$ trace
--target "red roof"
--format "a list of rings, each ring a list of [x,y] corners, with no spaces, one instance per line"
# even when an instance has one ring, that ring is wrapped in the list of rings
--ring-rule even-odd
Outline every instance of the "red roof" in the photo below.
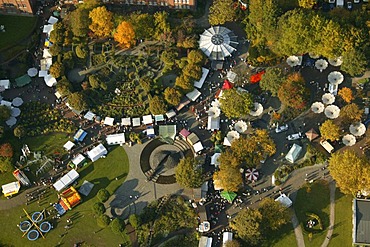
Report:
[[[265,72],[266,71],[262,71],[258,73],[251,76],[250,79],[250,83],[254,84],[259,82],[260,81],[262,76]]]
[[[222,87],[222,90],[227,90],[233,88],[233,86],[231,82],[227,80],[224,80],[224,83]]]
[[[179,132],[180,135],[186,138],[186,137],[190,135],[190,132],[186,129],[185,128],[183,129]]]

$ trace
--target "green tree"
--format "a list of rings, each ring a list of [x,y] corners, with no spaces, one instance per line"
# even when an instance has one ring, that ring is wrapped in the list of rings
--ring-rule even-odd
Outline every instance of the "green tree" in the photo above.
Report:
[[[103,214],[104,215],[100,215],[97,219],[97,222],[98,226],[104,228],[108,226],[109,226],[109,225],[111,222],[110,218],[107,215]]]
[[[111,223],[111,228],[113,232],[113,233],[117,234],[121,234],[124,230],[124,224],[119,218],[115,218]]]
[[[187,64],[183,69],[183,71],[182,71],[184,75],[194,80],[199,80],[201,78],[202,74],[202,69],[200,65],[194,64]]]
[[[89,78],[89,83],[92,88],[96,89],[100,88],[101,82],[100,77],[99,79],[98,75],[90,75]]]
[[[247,92],[242,92],[237,90],[233,88],[234,89],[224,90],[222,96],[221,98],[220,96],[221,109],[225,115],[229,118],[237,118],[245,116],[249,113],[251,109],[253,104],[252,100],[252,96]]]
[[[196,160],[192,158],[182,158],[176,168],[175,174],[177,183],[182,186],[186,188],[198,188],[202,185],[203,181],[202,169],[196,166],[198,166],[198,165]]]
[[[49,49],[49,51],[52,56],[56,56],[60,54],[61,54],[62,50],[62,47],[57,43],[53,44]]]
[[[97,194],[97,196],[100,202],[104,203],[105,202],[109,199],[110,195],[110,193],[105,189],[100,189]]]
[[[154,115],[158,115],[163,114],[166,112],[167,108],[165,103],[162,98],[158,97],[159,96],[155,96],[151,98],[149,102],[149,108],[150,112]]]
[[[343,58],[343,64],[341,65],[341,69],[352,76],[357,76],[363,74],[366,70],[367,64],[367,60],[365,56],[364,52],[360,51],[357,49],[352,48],[345,52],[344,51]]]
[[[68,51],[63,54],[63,64],[66,68],[71,69],[75,68],[74,67],[74,52],[72,51]]]
[[[89,25],[91,24],[91,20],[89,18],[89,10],[84,8],[77,8],[77,9],[71,12],[69,16],[69,25],[72,32],[74,36],[81,37],[85,37],[88,35],[89,29]]]
[[[0,173],[4,173],[13,171],[14,169],[13,164],[12,166],[11,159],[9,158],[0,158]]]
[[[289,222],[291,216],[287,208],[280,203],[272,199],[267,197],[267,198],[263,199],[260,204],[258,209],[262,216],[261,228],[262,232],[266,235],[266,233],[270,231],[270,230],[275,231],[281,228],[281,227]]]
[[[189,64],[195,64],[202,65],[200,64],[204,63],[205,58],[203,53],[202,51],[198,49],[199,50],[193,50],[188,53],[187,58]]]
[[[152,79],[149,77],[141,77],[139,81],[139,84],[144,91],[146,92],[150,92],[152,88]]]
[[[137,215],[135,214],[130,214],[129,218],[129,222],[131,226],[135,229],[137,229],[139,225],[139,219]]]
[[[14,154],[12,145],[9,143],[5,143],[0,145],[0,157],[8,158],[12,158]]]
[[[344,124],[351,124],[355,122],[360,122],[363,114],[364,112],[364,110],[359,108],[357,104],[353,103],[352,103],[343,107],[340,112],[340,118]]]
[[[154,30],[155,34],[154,35],[157,39],[161,39],[163,34],[167,34],[170,33],[171,29],[170,24],[168,20],[168,13],[163,11],[161,12],[156,12],[154,15],[154,22],[155,26]]]
[[[237,232],[237,234],[241,239],[254,246],[254,245],[258,245],[261,241],[262,239],[262,235],[261,231],[260,226],[262,219],[262,215],[258,210],[254,209],[249,209],[243,208],[237,215],[230,223],[230,227]]]
[[[331,120],[326,120],[320,127],[320,132],[322,137],[327,140],[334,141],[339,140],[340,136],[340,127],[337,125]]]
[[[62,77],[62,79],[57,83],[56,88],[57,92],[59,92],[62,96],[63,97],[67,96],[71,94],[73,90],[73,87],[71,83],[66,77]]]
[[[175,82],[175,86],[182,89],[184,93],[188,92],[190,92],[194,89],[194,85],[193,83],[189,77],[184,75],[182,75],[177,77]]]
[[[0,124],[4,124],[2,123],[9,119],[11,115],[11,111],[10,108],[4,105],[0,105]]]
[[[298,0],[299,5],[300,7],[308,9],[312,9],[315,4],[317,4],[317,0]]]
[[[79,45],[77,46],[76,47],[75,52],[77,57],[81,59],[85,59],[87,57],[88,53],[88,52],[84,46],[83,45]]]
[[[21,138],[25,136],[26,136],[26,132],[25,128],[21,125],[19,125],[14,129],[13,133],[15,137]]]
[[[226,242],[224,247],[239,247],[241,246],[239,242],[235,239],[231,240],[230,240]]]
[[[329,160],[329,166],[328,168],[332,177],[336,181],[337,185],[343,193],[348,194],[356,195],[358,191],[370,188],[370,173],[369,162],[366,158],[361,157],[353,151],[349,150],[345,150],[344,152],[335,152]]]
[[[89,14],[89,18],[91,19],[91,23],[89,26],[90,29],[97,37],[102,38],[109,37],[111,34],[113,30],[113,13],[107,10],[105,6],[101,6],[103,7],[97,7],[90,11]]]
[[[94,214],[99,215],[105,214],[103,213],[107,210],[106,209],[103,203],[99,202],[95,202],[97,203],[94,203],[92,207]]]
[[[295,109],[304,109],[307,103],[307,97],[309,96],[309,92],[305,85],[305,82],[302,76],[298,73],[294,73],[294,74],[289,75],[285,82],[283,82],[283,83],[278,91],[278,96],[281,102],[285,105],[291,107]]]
[[[267,67],[266,72],[262,77],[260,83],[260,85],[263,90],[267,90],[271,92],[272,96],[277,96],[279,89],[284,81],[286,79],[284,74],[283,73],[282,69],[281,69],[277,67],[273,68],[268,68]]]
[[[176,106],[180,103],[182,95],[181,92],[176,89],[171,87],[167,87],[164,92],[164,97],[168,104],[175,106]]]
[[[213,176],[213,178],[218,187],[222,188],[226,191],[234,191],[234,192],[238,191],[243,182],[242,177],[238,168],[236,167],[228,166],[228,164],[225,164],[221,163],[220,166],[220,170],[215,172]]]
[[[226,23],[226,22],[230,22],[234,21],[236,17],[236,13],[234,7],[234,2],[231,0],[214,0],[209,10],[209,14],[208,16],[210,25],[222,25]]]
[[[131,14],[129,20],[134,28],[135,36],[138,39],[148,38],[150,39],[153,37],[154,33],[154,17],[147,13],[143,13],[135,12]]]
[[[50,38],[49,40],[53,43],[62,43],[64,39],[64,27],[62,22],[58,22],[53,25],[53,29],[50,34]]]
[[[62,63],[58,62],[54,62],[50,67],[49,71],[50,75],[51,75],[55,78],[58,78],[64,75],[64,70],[65,72],[64,65]]]
[[[178,57],[178,53],[176,51],[172,50],[166,50],[162,52],[160,59],[165,65],[164,71],[168,71],[172,70],[174,65],[175,65],[176,58]]]
[[[74,92],[68,96],[68,102],[72,108],[76,109],[76,110],[80,111],[84,110],[88,108],[87,102],[86,102],[84,94],[83,94],[80,92]]]

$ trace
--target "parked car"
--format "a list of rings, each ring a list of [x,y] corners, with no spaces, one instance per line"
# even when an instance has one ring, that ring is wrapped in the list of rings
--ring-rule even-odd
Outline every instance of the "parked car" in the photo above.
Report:
[[[351,11],[353,8],[352,2],[347,2],[347,9]]]
[[[277,133],[280,133],[288,130],[289,127],[288,124],[283,125],[279,126],[275,129],[276,134]]]
[[[335,3],[335,0],[329,0],[329,3]]]
[[[360,3],[360,0],[355,0],[352,2],[356,3]]]
[[[302,138],[302,133],[300,132],[293,134],[287,136],[287,140],[291,140],[289,141],[293,140],[296,140]]]

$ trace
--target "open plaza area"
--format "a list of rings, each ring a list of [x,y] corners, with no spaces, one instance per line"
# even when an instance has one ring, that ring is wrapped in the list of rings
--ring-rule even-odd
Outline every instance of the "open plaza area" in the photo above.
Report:
[[[333,247],[370,245],[369,218],[370,206],[370,146],[369,131],[370,117],[369,22],[370,6],[367,1],[317,0],[265,0],[236,1],[232,0],[178,1],[166,0],[134,1],[44,1],[35,3],[27,0],[19,2],[0,3],[0,149],[0,182],[2,195],[0,199],[0,246],[40,246],[227,247],[256,246],[261,247],[312,246]]]

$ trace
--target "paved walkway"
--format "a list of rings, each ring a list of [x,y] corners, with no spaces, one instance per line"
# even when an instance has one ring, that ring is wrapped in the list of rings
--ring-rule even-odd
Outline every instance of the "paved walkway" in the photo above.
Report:
[[[1,199],[0,202],[0,211],[3,210],[7,210],[21,205],[25,205],[25,204],[27,201],[26,194],[36,190],[42,187],[32,187],[20,193],[9,199],[4,199],[6,200]]]
[[[297,246],[300,247],[305,247],[305,244],[303,236],[302,230],[297,217],[293,209],[292,219],[291,217],[291,219],[292,223],[296,238]]]
[[[325,239],[321,247],[327,247],[329,243],[332,236],[333,231],[335,222],[335,197],[336,185],[335,181],[331,181],[329,185],[330,191],[330,223],[328,231]]]

